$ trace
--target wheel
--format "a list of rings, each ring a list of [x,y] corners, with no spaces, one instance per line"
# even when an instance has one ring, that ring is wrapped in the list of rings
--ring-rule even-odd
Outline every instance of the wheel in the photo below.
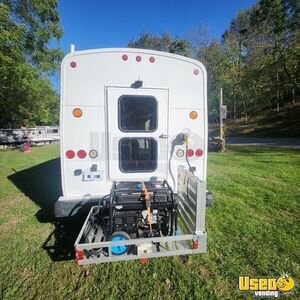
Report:
[[[114,242],[118,241],[129,240],[130,238],[130,237],[126,232],[122,231],[117,231],[112,234],[110,240]],[[123,245],[119,246],[112,246],[111,249],[111,253],[114,255],[121,255],[126,254],[129,250],[131,246],[129,245]]]

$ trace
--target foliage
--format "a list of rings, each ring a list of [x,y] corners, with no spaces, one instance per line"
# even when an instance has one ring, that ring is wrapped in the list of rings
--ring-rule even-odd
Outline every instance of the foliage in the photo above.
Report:
[[[0,127],[13,127],[57,124],[58,108],[58,94],[53,90],[51,82],[48,77],[57,71],[59,62],[62,56],[62,51],[58,48],[51,48],[48,46],[50,42],[61,37],[62,31],[60,28],[59,16],[57,10],[57,0],[47,1],[19,1],[5,0],[0,3],[0,76],[1,80],[0,91]]]
[[[134,47],[160,50],[180,54],[198,59],[206,65],[208,76],[208,85],[209,115],[216,117],[218,113],[220,93],[220,88],[223,87],[224,93],[224,102],[228,105],[229,117],[235,122],[237,117],[243,117],[246,123],[251,116],[263,115],[269,111],[273,111],[274,115],[278,116],[281,106],[298,101],[300,96],[300,2],[296,0],[261,0],[248,10],[240,11],[233,20],[221,39],[217,39],[209,37],[208,30],[202,25],[197,32],[190,31],[187,38],[179,38],[173,39],[169,34],[165,33],[160,37],[154,34],[142,33],[139,39],[130,42],[129,46]]]
[[[191,47],[189,43],[186,39],[182,39],[177,36],[174,40],[169,33],[162,33],[161,37],[155,34],[151,33],[143,32],[138,39],[132,40],[128,43],[128,47],[134,48],[147,49],[163,51],[182,55],[189,56],[191,51]]]
[[[299,62],[300,54],[300,41],[299,2],[288,0],[260,0],[253,8],[239,13],[223,36],[223,43],[228,63],[225,69],[224,83],[228,105],[232,113],[234,120],[237,114],[244,116],[246,124],[250,113],[253,117],[267,109],[279,112],[281,106],[289,102],[296,102],[300,95],[299,83],[300,77],[300,66]]]

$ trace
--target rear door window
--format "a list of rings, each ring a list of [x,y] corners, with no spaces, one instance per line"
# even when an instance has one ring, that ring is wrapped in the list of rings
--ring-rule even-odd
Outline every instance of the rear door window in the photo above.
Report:
[[[122,138],[119,142],[119,158],[120,170],[125,173],[138,172],[153,172],[157,167],[157,141],[152,138],[135,138],[132,137],[128,138]]]
[[[124,132],[154,132],[157,128],[157,103],[156,99],[152,96],[128,95],[124,95],[119,98],[119,129]]]

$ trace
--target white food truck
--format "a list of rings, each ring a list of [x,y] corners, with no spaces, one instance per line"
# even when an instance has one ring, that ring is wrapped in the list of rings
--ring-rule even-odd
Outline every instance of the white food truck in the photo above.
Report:
[[[64,58],[61,67],[61,115],[60,119],[62,195],[55,204],[55,217],[68,217],[78,213],[90,211],[75,243],[76,257],[79,264],[97,263],[110,261],[204,252],[206,248],[205,214],[206,204],[207,134],[207,80],[205,67],[198,61],[178,55],[156,51],[139,49],[119,48],[82,51],[73,51]]]

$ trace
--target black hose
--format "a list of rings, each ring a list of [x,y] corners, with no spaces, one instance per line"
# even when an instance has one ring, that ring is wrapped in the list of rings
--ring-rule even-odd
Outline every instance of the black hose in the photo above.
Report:
[[[100,207],[104,199],[110,196],[110,194],[108,194],[106,195],[101,198],[99,198],[98,205],[98,209],[96,213],[95,214],[99,213],[100,211]]]
[[[189,170],[194,176],[194,172],[190,164],[187,153],[188,151],[188,144],[186,141],[186,152],[185,153],[186,161],[189,167]]]

